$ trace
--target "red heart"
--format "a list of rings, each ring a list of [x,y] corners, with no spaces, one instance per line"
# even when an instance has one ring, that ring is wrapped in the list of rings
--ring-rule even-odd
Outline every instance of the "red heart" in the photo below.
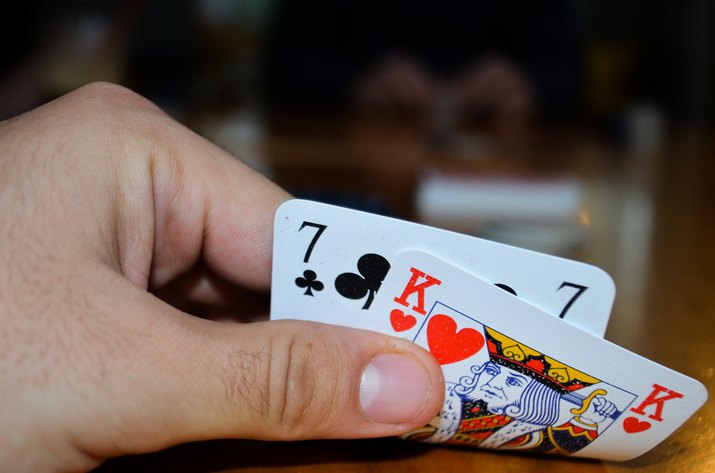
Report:
[[[405,315],[403,311],[399,309],[393,309],[390,314],[390,320],[393,328],[396,332],[400,332],[408,330],[416,325],[416,318],[411,315]]]
[[[626,433],[636,433],[641,432],[647,430],[651,427],[650,423],[646,421],[642,421],[635,417],[627,417],[623,423],[623,427]]]
[[[457,331],[457,323],[450,317],[443,314],[439,314],[432,317],[428,323],[427,332],[427,340],[430,351],[442,365],[457,362],[465,359],[475,354],[484,346],[485,342],[484,336],[475,329],[467,328]]]

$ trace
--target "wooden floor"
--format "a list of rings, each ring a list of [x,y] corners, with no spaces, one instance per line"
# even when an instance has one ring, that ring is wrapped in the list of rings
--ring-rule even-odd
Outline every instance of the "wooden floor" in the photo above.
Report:
[[[281,443],[227,440],[180,446],[154,454],[112,460],[102,467],[102,471],[155,471],[328,472],[337,471],[374,473],[427,471],[450,472],[595,472],[662,473],[715,472],[715,299],[715,145],[697,136],[683,136],[657,153],[630,153],[610,151],[588,140],[576,138],[560,146],[538,148],[542,158],[521,157],[513,161],[525,166],[566,170],[584,181],[587,191],[586,208],[590,223],[590,239],[570,256],[606,269],[614,278],[618,292],[606,339],[703,382],[712,396],[710,401],[667,440],[640,458],[624,463],[524,456],[487,451],[433,447],[390,439],[355,441],[321,441]],[[408,136],[382,142],[374,137],[330,142],[302,139],[273,139],[266,148],[277,180],[294,188],[301,184],[318,186],[324,179],[344,179],[348,168],[353,191],[385,189],[382,198],[398,214],[413,218],[412,200],[415,184],[424,166],[442,158],[429,155]],[[480,160],[471,165],[478,170],[490,165]],[[511,167],[496,159],[497,167]]]

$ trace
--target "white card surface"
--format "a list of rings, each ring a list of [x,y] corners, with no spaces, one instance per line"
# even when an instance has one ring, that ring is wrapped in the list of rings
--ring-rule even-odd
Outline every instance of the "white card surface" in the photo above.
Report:
[[[277,210],[275,221],[271,311],[271,319],[301,319],[368,329],[374,322],[372,306],[382,297],[381,281],[391,273],[392,262],[398,253],[410,249],[424,251],[444,260],[490,283],[511,291],[524,301],[546,312],[595,335],[604,336],[615,293],[613,281],[604,271],[589,265],[452,232],[372,214],[304,200],[290,200]]]
[[[373,307],[378,315],[373,330],[389,333],[395,320],[416,319],[401,335],[428,349],[442,365],[446,381],[446,398],[441,412],[427,427],[406,436],[411,439],[436,443],[446,442],[484,448],[567,455],[614,460],[626,460],[639,456],[662,441],[691,416],[706,400],[707,392],[701,383],[572,326],[436,257],[420,251],[406,251],[393,258],[393,265],[380,290],[382,297]]]

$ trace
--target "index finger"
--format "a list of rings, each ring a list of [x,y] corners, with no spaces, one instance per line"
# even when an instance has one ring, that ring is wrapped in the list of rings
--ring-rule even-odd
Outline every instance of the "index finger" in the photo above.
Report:
[[[266,288],[270,285],[273,219],[276,209],[281,203],[290,198],[289,194],[232,155],[168,118],[156,153],[152,153],[152,189],[155,205],[155,240],[151,279],[153,284],[161,285],[188,270],[200,260],[204,260],[213,271],[232,282],[254,288]]]

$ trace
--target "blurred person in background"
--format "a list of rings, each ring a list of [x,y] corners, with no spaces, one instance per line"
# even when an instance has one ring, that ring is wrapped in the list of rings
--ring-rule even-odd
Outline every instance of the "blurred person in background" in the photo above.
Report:
[[[354,107],[378,116],[434,115],[446,113],[500,128],[519,127],[535,114],[556,117],[573,111],[578,102],[581,84],[581,46],[572,4],[565,1],[536,2],[447,0],[439,3],[423,0],[333,2],[328,0],[292,0],[278,3],[268,33],[262,84],[270,107],[344,111]]]

